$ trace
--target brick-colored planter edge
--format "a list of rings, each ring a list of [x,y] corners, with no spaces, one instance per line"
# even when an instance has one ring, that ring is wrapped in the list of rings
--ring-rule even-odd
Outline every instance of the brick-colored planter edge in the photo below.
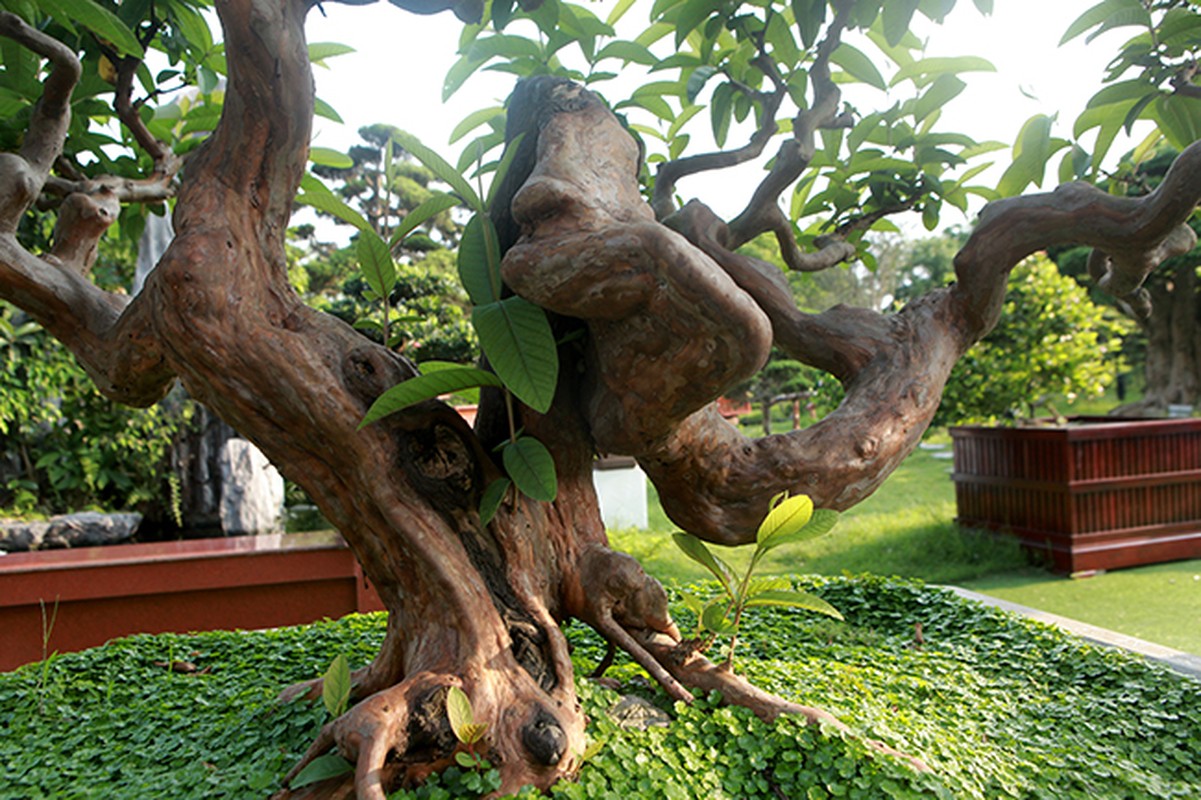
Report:
[[[0,557],[0,672],[43,658],[43,653],[78,651],[129,634],[265,628],[301,624],[352,613],[382,610],[382,604],[343,540],[334,532],[321,532],[223,538],[18,553]],[[43,650],[44,617],[54,619],[47,647]]]

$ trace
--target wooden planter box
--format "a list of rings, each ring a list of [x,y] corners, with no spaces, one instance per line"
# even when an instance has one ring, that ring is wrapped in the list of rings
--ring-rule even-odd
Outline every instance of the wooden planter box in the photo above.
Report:
[[[329,532],[223,538],[18,553],[0,557],[0,672],[42,658],[43,602],[48,616],[58,607],[47,652],[68,652],[99,645],[113,638],[131,634],[287,626],[384,608],[373,588],[368,585],[354,557],[339,536]]]
[[[1059,573],[1083,573],[1201,556],[1201,419],[1119,420],[1108,418],[1075,418],[1066,425],[1017,428],[959,427],[950,429],[954,445],[954,472],[959,524],[1006,531],[1018,536],[1028,549],[1044,556]]]

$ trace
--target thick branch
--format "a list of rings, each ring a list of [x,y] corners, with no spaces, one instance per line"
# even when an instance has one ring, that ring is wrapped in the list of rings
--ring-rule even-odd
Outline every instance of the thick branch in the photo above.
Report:
[[[81,75],[81,66],[74,52],[64,44],[31,27],[15,15],[7,12],[0,12],[0,33],[50,61],[53,65],[49,76],[44,83],[43,94],[35,109],[21,151],[21,157],[35,169],[41,179],[45,178],[54,162],[61,152],[66,130],[70,120],[70,97]]]
[[[84,278],[95,257],[97,242],[119,213],[119,198],[103,184],[96,183],[90,191],[70,194],[60,211],[51,252],[42,260],[27,252],[16,240],[16,227],[22,215],[30,208],[47,181],[48,172],[59,155],[70,120],[69,97],[80,74],[79,62],[69,48],[24,24],[17,16],[0,12],[0,32],[52,61],[54,65],[36,108],[20,154],[0,154],[0,295],[20,306],[71,349],[102,392],[111,398],[134,405],[147,405],[160,399],[172,379],[153,334],[146,302],[127,306],[128,297],[102,292]]]

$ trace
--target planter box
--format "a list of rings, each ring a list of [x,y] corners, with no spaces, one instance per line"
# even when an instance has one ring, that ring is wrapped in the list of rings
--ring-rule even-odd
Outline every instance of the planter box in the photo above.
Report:
[[[952,427],[958,522],[963,525],[1001,530],[1017,535],[1027,549],[1044,555],[1058,572],[1083,573],[1201,556],[1201,419],[1119,420],[1108,418],[1075,418],[1066,425],[1018,428]]]
[[[49,617],[57,603],[57,615],[47,652],[68,652],[99,645],[113,638],[130,634],[286,626],[384,608],[377,595],[367,583],[353,555],[336,533],[316,533],[236,537],[147,544],[132,544],[11,554],[0,558],[0,672],[42,658],[42,603]]]

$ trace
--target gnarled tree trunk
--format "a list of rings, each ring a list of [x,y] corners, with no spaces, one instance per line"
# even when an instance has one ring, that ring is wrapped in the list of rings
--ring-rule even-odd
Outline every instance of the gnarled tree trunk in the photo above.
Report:
[[[749,542],[773,495],[785,489],[810,494],[820,506],[846,507],[869,495],[919,442],[954,360],[997,322],[1008,272],[1024,255],[1051,244],[1076,240],[1106,253],[1097,268],[1119,294],[1132,294],[1154,262],[1186,245],[1177,228],[1198,202],[1201,148],[1191,148],[1155,194],[1138,201],[1115,199],[1083,185],[992,205],[956,263],[959,281],[889,316],[843,307],[815,316],[798,312],[783,280],[766,265],[731,252],[740,241],[776,226],[770,185],[730,228],[696,202],[677,212],[658,202],[659,220],[638,194],[638,148],[598,98],[562,80],[532,80],[514,97],[530,149],[498,210],[510,244],[502,272],[512,290],[587,332],[582,345],[562,346],[563,379],[547,415],[519,408],[520,423],[555,454],[559,494],[553,504],[513,499],[485,526],[477,512],[482,491],[500,472],[492,457],[499,403],[486,400],[475,432],[443,403],[424,403],[359,431],[367,406],[385,390],[417,373],[409,362],[301,303],[287,282],[283,240],[307,154],[313,98],[303,30],[304,0],[218,0],[229,65],[229,86],[220,127],[189,163],[175,206],[176,239],[135,299],[99,292],[86,277],[96,243],[121,201],[142,199],[150,189],[97,181],[70,186],[53,251],[38,258],[16,243],[16,223],[43,190],[68,127],[70,94],[80,70],[74,54],[7,14],[0,14],[0,32],[44,55],[55,65],[22,153],[0,155],[0,295],[22,306],[70,346],[108,396],[136,405],[155,402],[175,377],[300,484],[344,535],[390,612],[379,657],[356,676],[355,706],[321,731],[304,762],[335,747],[358,763],[352,786],[359,797],[380,800],[394,785],[450,763],[455,743],[444,708],[449,686],[462,686],[488,730],[487,756],[500,765],[505,790],[529,783],[544,787],[577,769],[585,731],[560,620],[577,616],[628,652],[675,698],[690,701],[689,688],[716,689],[764,716],[796,712],[816,721],[830,715],[766,695],[692,650],[670,620],[663,591],[630,557],[608,550],[590,475],[594,451],[637,456],[675,520],[696,535],[728,544]],[[847,400],[830,418],[804,430],[749,441],[721,419],[712,401],[762,365],[773,342],[791,356],[834,373],[847,387]],[[812,156],[813,134],[835,117],[836,91],[803,113],[781,170],[795,170]],[[834,264],[849,252],[837,241],[803,264]],[[332,781],[304,791],[304,796],[342,796],[352,787]]]

